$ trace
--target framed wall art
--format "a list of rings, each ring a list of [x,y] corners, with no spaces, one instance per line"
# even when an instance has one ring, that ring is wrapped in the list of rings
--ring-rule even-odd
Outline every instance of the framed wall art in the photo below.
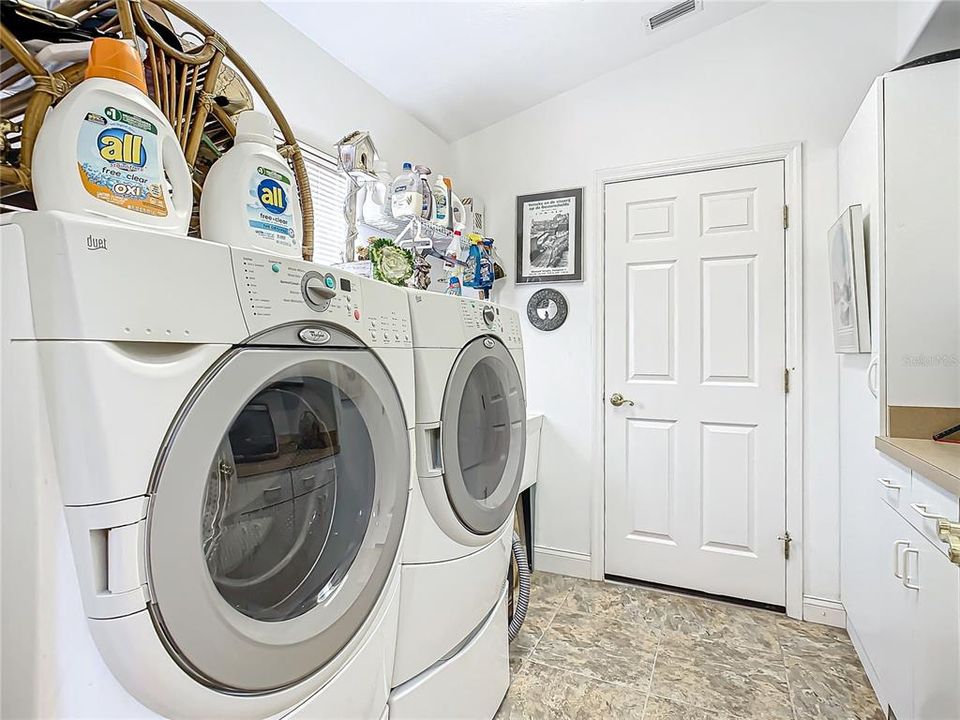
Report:
[[[869,353],[871,348],[867,282],[866,253],[862,208],[859,204],[848,207],[831,228],[828,235],[828,249],[835,352],[840,353]]]
[[[568,190],[518,196],[516,209],[517,235],[517,283],[551,283],[582,280],[582,187]]]

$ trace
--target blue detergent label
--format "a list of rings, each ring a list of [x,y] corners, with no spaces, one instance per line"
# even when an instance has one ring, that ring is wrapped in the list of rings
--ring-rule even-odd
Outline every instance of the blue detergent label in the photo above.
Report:
[[[88,112],[78,134],[77,159],[81,182],[88,193],[100,200],[142,214],[158,217],[168,216],[163,169],[160,162],[157,127],[148,120],[108,105],[101,114]]]
[[[255,234],[265,241],[290,249],[295,249],[297,245],[297,236],[294,220],[294,210],[292,206],[291,179],[282,173],[260,166],[251,175],[249,182],[250,201],[245,204],[245,211],[248,225]]]

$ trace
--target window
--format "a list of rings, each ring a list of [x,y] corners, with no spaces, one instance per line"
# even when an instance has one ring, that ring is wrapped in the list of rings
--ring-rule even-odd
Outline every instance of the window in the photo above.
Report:
[[[307,170],[314,211],[314,261],[323,264],[330,264],[342,262],[346,232],[346,225],[343,214],[343,205],[350,182],[338,172],[336,160],[330,155],[298,140]],[[277,136],[282,143],[282,136]]]

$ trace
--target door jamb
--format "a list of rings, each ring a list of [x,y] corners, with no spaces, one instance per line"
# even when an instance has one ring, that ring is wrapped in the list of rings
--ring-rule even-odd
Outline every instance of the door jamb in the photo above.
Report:
[[[594,406],[594,457],[600,457],[600,469],[592,493],[591,578],[603,580],[605,563],[605,409],[604,405],[605,367],[605,285],[605,186],[612,183],[769,162],[782,161],[784,165],[784,200],[789,210],[789,222],[785,232],[785,349],[786,365],[790,372],[790,387],[786,399],[786,509],[786,525],[792,539],[791,558],[786,564],[786,610],[790,617],[801,618],[803,601],[803,403],[802,228],[802,142],[788,143],[730,152],[602,169],[595,173],[595,210],[599,255],[594,270],[594,280],[599,290],[595,310],[595,345],[598,349],[599,365],[593,396],[599,400]]]

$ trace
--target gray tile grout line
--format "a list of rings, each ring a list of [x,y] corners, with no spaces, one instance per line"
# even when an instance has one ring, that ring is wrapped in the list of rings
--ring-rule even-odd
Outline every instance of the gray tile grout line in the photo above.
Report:
[[[525,665],[528,660],[532,659],[536,649],[543,637],[549,629],[560,609],[565,603],[573,589],[573,585],[571,585],[553,611],[543,630],[531,647],[525,657],[522,658],[520,669],[517,674],[523,671]]]
[[[794,702],[792,686],[790,682],[789,675],[785,661],[782,639],[778,633],[777,639],[780,650],[781,663],[783,667],[785,681],[787,686],[788,700],[790,703],[791,710],[794,720],[798,720],[798,716],[796,706]]]
[[[658,640],[653,659],[648,685],[647,691],[641,716],[641,720],[646,717],[646,712],[650,697],[652,693],[656,664],[658,658],[663,636],[663,626],[664,622],[662,619],[658,631]]]

